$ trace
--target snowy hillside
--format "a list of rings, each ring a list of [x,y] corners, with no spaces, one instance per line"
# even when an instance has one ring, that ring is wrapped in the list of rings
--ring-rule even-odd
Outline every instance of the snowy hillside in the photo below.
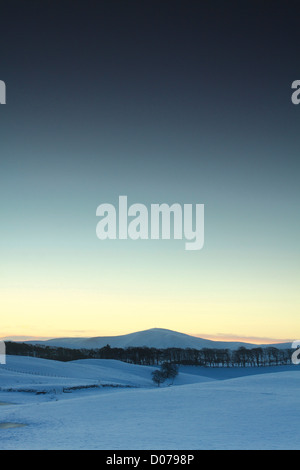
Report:
[[[166,348],[193,348],[197,349],[208,348],[221,348],[236,349],[241,346],[250,348],[258,346],[249,343],[235,342],[222,342],[209,340],[166,329],[156,328],[151,329],[118,336],[110,336],[86,338],[58,338],[45,341],[30,342],[36,344],[44,344],[49,346],[53,346],[80,349],[80,348],[93,349],[102,348],[108,344],[112,347],[124,348],[133,347],[144,347],[142,346],[157,348],[161,349]],[[290,343],[284,344],[276,344],[276,347],[290,347]],[[270,345],[261,345],[265,347]]]
[[[74,388],[91,388],[104,386],[133,387],[154,387],[151,374],[155,367],[143,366],[125,363],[120,361],[100,359],[91,359],[67,362],[62,362],[31,357],[11,356],[7,356],[7,364],[0,366],[0,390],[5,391],[9,390],[14,391],[24,390],[34,392],[49,392],[59,393],[63,390]],[[192,373],[181,373],[180,376],[176,379],[175,384],[183,384],[214,380],[211,378],[199,376]]]
[[[232,370],[215,368],[211,370],[189,366],[181,368],[173,386],[166,385],[161,387],[154,386],[151,380],[152,367],[138,366],[110,360],[83,360],[65,363],[34,358],[8,356],[7,366],[0,366],[0,449],[98,449],[111,450],[168,449],[172,450],[191,449],[300,449],[298,434],[300,371],[298,366]],[[238,378],[233,374],[246,374]],[[103,386],[111,384],[122,387]]]

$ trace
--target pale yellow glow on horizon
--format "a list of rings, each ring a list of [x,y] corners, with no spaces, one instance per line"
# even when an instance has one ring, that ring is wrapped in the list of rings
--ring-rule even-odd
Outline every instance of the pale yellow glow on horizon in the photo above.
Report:
[[[297,329],[296,323],[292,325],[292,320],[297,319],[298,313],[295,303],[289,305],[289,321],[282,323],[282,312],[284,305],[277,302],[264,302],[260,299],[245,299],[235,301],[228,299],[224,304],[221,299],[213,301],[193,295],[188,301],[178,298],[173,299],[156,293],[153,297],[143,294],[135,294],[122,292],[117,295],[85,290],[38,290],[6,289],[1,296],[1,312],[5,312],[5,316],[1,320],[1,328],[0,337],[22,335],[46,337],[66,337],[115,336],[153,328],[164,328],[197,336],[201,331],[204,337],[211,339],[222,340],[247,341],[243,338],[269,338],[271,342],[283,341],[287,338],[292,339]],[[255,340],[246,342],[260,342]]]

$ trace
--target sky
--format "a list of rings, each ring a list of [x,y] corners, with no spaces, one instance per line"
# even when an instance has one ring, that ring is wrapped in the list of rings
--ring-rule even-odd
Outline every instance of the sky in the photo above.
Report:
[[[271,6],[260,1],[135,1],[131,0],[73,1],[11,1],[1,7],[0,56],[0,79],[6,83],[6,105],[0,105],[0,337],[13,336],[49,337],[118,335],[155,327],[166,328],[203,337],[275,342],[300,338],[299,303],[299,187],[300,107],[291,102],[291,83],[299,78],[299,4],[295,1],[273,1]],[[96,208],[103,203],[118,205],[119,195],[127,195],[129,204],[205,204],[205,242],[202,251],[185,251],[183,240],[99,240],[96,235]]]

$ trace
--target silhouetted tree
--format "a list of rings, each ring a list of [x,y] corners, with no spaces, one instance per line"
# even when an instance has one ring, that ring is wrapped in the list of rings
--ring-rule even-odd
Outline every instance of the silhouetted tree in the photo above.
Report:
[[[158,386],[159,387],[161,383],[163,383],[165,381],[165,377],[163,373],[159,370],[156,370],[151,373],[153,382],[157,384]]]
[[[161,372],[165,379],[169,379],[168,378],[172,379],[172,384],[177,374],[178,376],[178,367],[177,365],[172,363],[164,362],[161,366]]]

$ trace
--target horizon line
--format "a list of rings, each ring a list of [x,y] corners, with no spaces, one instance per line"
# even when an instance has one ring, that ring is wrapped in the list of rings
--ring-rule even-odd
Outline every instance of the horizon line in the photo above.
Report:
[[[219,333],[215,334],[197,333],[185,333],[165,328],[154,328],[156,327],[142,330],[132,331],[128,333],[109,335],[96,335],[90,333],[86,335],[72,335],[70,331],[69,334],[58,336],[25,335],[9,335],[1,337],[0,340],[5,341],[25,342],[36,341],[46,341],[54,339],[81,338],[98,338],[126,336],[127,334],[138,333],[144,331],[148,331],[156,329],[173,331],[175,333],[179,333],[194,337],[196,338],[209,340],[215,342],[232,342],[256,344],[276,344],[293,342],[295,339],[282,339],[265,337],[249,336],[245,336],[233,334],[227,334]]]

